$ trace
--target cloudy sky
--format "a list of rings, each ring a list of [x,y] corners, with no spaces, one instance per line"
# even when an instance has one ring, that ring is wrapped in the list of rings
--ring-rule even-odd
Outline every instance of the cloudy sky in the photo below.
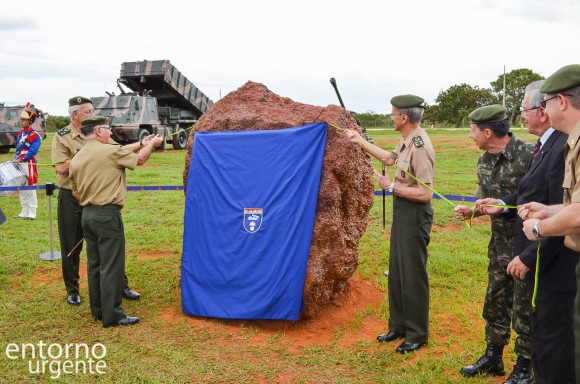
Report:
[[[546,77],[565,64],[579,63],[580,0],[357,0],[296,0],[283,2],[260,0],[184,1],[166,0],[160,1],[104,0],[88,2],[65,0],[31,0],[27,1],[3,0],[0,18],[0,102],[15,105],[31,102],[52,115],[67,115],[67,99],[74,95],[101,96],[107,91],[118,91],[116,84],[122,62],[128,61],[168,59],[194,84],[215,102],[249,80],[262,83],[275,93],[299,102],[322,106],[339,103],[328,79],[335,77],[347,108],[357,112],[388,112],[390,98],[401,93],[418,94],[432,105],[439,92],[461,82],[486,88],[506,70],[528,68]]]

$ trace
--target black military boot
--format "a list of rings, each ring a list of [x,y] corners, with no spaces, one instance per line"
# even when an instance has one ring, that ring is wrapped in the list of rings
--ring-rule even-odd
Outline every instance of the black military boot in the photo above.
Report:
[[[498,376],[505,375],[505,373],[502,356],[503,354],[503,346],[488,344],[484,355],[478,359],[478,361],[471,365],[462,368],[460,372],[463,376],[470,377],[485,373]]]
[[[531,359],[526,359],[518,356],[516,363],[512,372],[507,379],[503,384],[531,384],[535,383],[535,381],[532,372],[532,366]]]

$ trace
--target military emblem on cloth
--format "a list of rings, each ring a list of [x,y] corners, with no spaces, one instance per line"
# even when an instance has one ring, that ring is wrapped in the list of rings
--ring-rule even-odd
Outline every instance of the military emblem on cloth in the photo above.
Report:
[[[416,136],[412,139],[415,146],[416,147],[418,148],[424,146],[424,143],[421,136]]]
[[[243,225],[245,231],[249,233],[253,233],[257,232],[260,228],[262,224],[263,218],[263,208],[244,208]]]

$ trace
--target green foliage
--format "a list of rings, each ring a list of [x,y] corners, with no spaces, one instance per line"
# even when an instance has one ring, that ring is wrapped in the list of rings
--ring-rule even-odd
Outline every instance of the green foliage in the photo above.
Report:
[[[436,99],[437,107],[433,113],[432,119],[438,122],[448,122],[459,128],[462,125],[470,112],[479,107],[497,102],[496,98],[489,89],[483,89],[476,86],[472,86],[465,83],[452,86],[446,90],[439,93]]]
[[[525,92],[525,87],[533,81],[544,79],[545,78],[529,69],[523,68],[513,70],[505,75],[506,90],[505,93],[505,105],[508,111],[508,115],[510,116],[510,121],[512,125],[516,124],[519,113]],[[498,79],[490,83],[494,91],[501,101],[503,93],[504,76],[503,74],[498,77]]]
[[[358,113],[352,112],[353,116],[359,120],[362,127],[369,128],[385,128],[391,126],[392,128],[392,123],[388,114],[379,114],[372,111],[368,111],[364,113]]]
[[[67,116],[57,116],[49,115],[46,121],[46,124],[47,132],[55,132],[59,129],[64,127],[70,124],[70,118]]]

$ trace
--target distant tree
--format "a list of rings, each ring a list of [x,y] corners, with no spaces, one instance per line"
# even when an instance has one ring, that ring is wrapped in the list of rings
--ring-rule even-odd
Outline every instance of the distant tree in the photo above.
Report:
[[[425,104],[425,109],[422,121],[422,126],[426,126],[425,127],[439,123],[438,117],[440,114],[440,110],[439,105],[432,105]]]
[[[61,128],[62,128],[70,124],[70,117],[66,116],[57,116],[49,115],[46,121],[47,132],[54,132]]]
[[[522,68],[524,69],[516,69],[511,71],[505,75],[506,79],[505,104],[512,126],[516,123],[524,96],[526,86],[530,83],[534,81],[543,79],[543,77],[529,69]],[[502,73],[496,81],[491,82],[492,88],[500,101],[503,99],[503,89],[504,77]]]
[[[387,127],[388,125],[389,119],[388,115],[379,114],[369,110],[364,113],[360,113],[352,112],[353,116],[360,122],[362,127],[368,128],[373,127]]]
[[[463,122],[471,111],[481,106],[495,103],[497,100],[490,89],[481,88],[464,83],[452,86],[446,90],[439,93],[436,99],[437,107],[433,106],[433,114],[432,118],[440,123],[447,122],[459,128]]]
[[[4,107],[4,102],[0,102],[0,107]]]

